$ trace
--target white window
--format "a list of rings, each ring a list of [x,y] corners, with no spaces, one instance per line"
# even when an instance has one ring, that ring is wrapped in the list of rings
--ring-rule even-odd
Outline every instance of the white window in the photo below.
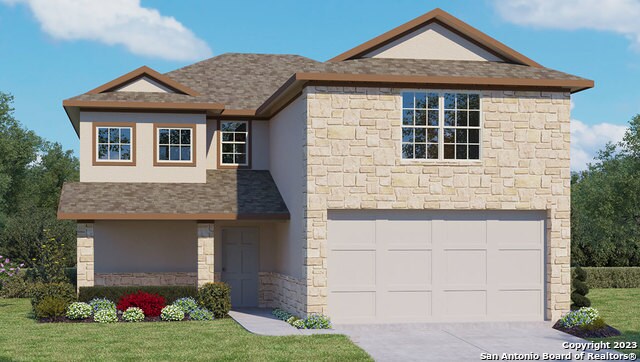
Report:
[[[173,127],[157,127],[157,135],[158,145],[157,154],[158,162],[181,162],[190,163],[193,159],[193,148],[192,144],[193,130],[192,128]]]
[[[123,127],[99,126],[95,128],[97,132],[96,147],[96,162],[130,162],[132,159],[133,148],[132,141],[132,127]]]
[[[411,92],[402,92],[403,105],[402,114],[402,158],[415,160],[426,159],[433,159],[478,160],[480,156],[480,95],[475,93],[449,92],[442,93],[430,92]]]
[[[220,165],[239,166],[248,166],[248,141],[249,137],[248,126],[249,126],[247,121],[220,121],[220,144],[221,148],[220,157]]]

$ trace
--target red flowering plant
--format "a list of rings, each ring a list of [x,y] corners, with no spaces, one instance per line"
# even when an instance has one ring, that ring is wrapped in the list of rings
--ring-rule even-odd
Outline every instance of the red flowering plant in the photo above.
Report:
[[[155,317],[160,316],[162,308],[166,306],[165,298],[157,294],[152,294],[139,290],[138,292],[122,296],[117,306],[117,310],[126,311],[130,307],[137,307],[142,309],[146,317]]]

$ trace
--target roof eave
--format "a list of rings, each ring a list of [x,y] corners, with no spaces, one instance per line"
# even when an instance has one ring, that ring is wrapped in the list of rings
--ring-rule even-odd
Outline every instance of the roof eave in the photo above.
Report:
[[[175,213],[69,213],[58,211],[57,218],[61,220],[290,220],[290,213],[201,213],[193,214],[185,213],[181,214]]]

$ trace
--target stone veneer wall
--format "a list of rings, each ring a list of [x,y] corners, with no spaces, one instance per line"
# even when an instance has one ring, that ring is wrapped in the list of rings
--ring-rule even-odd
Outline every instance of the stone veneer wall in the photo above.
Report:
[[[280,308],[296,315],[301,316],[306,315],[305,306],[305,294],[304,292],[306,283],[304,280],[291,277],[283,274],[272,272],[259,272],[259,288],[258,295],[259,307],[266,308]]]
[[[198,276],[196,272],[161,272],[157,273],[95,273],[95,286],[169,286],[173,285],[186,286],[196,285]]]
[[[94,256],[94,240],[93,223],[77,223],[77,265],[76,263],[77,271],[77,288],[93,286],[94,284],[94,271],[95,267]]]
[[[323,87],[306,87],[304,94],[308,100],[306,160],[307,164],[306,235],[307,239],[306,262],[307,286],[306,313],[327,313],[327,209],[414,209],[545,210],[547,214],[547,288],[546,318],[557,319],[570,308],[570,95],[566,93],[497,91],[482,91],[482,157],[481,161],[418,162],[401,160],[401,90],[384,88]]]
[[[199,287],[206,283],[215,281],[216,279],[214,271],[214,223],[197,223],[197,285]]]

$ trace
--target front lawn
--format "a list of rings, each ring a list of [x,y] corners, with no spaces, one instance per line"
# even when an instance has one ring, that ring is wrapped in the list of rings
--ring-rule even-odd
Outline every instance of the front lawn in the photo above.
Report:
[[[370,360],[369,356],[346,337],[341,335],[326,335],[279,337],[258,336],[247,332],[231,319],[217,320],[210,322],[193,322],[120,323],[107,325],[88,323],[37,323],[31,316],[31,307],[28,299],[0,299],[0,360],[23,361],[44,360],[53,361],[116,360],[132,361],[143,360],[164,361],[223,360],[227,361],[248,360]]]
[[[607,323],[620,331],[623,335],[602,339],[592,339],[595,341],[606,341],[610,342],[619,341],[627,341],[636,342],[640,347],[640,288],[624,288],[612,289],[591,289],[587,297],[592,301],[592,307],[596,308]],[[627,353],[634,352],[637,356],[640,352],[640,348],[634,349],[620,349],[620,351]]]

